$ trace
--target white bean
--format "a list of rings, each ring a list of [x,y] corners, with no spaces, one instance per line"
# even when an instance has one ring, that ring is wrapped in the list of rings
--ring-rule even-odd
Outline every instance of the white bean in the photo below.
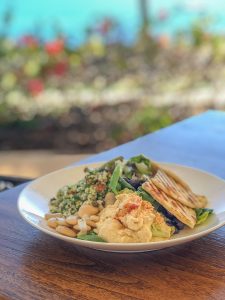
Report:
[[[57,220],[56,218],[51,218],[47,220],[47,225],[50,227],[55,229],[57,226],[58,225]]]
[[[66,222],[70,225],[76,225],[77,223],[77,218],[78,220],[77,216],[71,216],[73,215],[69,216],[66,218]]]
[[[96,215],[92,215],[92,217],[91,215],[89,219],[92,221],[97,222],[98,222],[100,218],[98,218],[100,217]]]
[[[98,208],[95,207],[91,205],[87,204],[83,204],[80,208],[78,212],[79,217],[83,218],[85,216],[96,215],[98,212],[99,211]]]
[[[96,223],[90,220],[86,220],[87,225],[89,225],[91,227],[95,228],[96,227]]]
[[[116,199],[114,193],[110,192],[108,192],[105,197],[105,206],[111,205],[115,203]]]
[[[66,226],[70,226],[69,225],[64,218],[57,218],[57,221],[58,225]]]
[[[76,235],[75,231],[70,228],[69,228],[65,226],[60,225],[56,227],[56,231],[61,234],[69,237],[76,237]]]
[[[60,213],[46,213],[45,216],[46,221],[47,220],[51,218],[60,218],[64,216]]]
[[[85,220],[83,219],[79,219],[78,222],[78,224],[73,227],[75,230],[80,231],[79,234],[85,234],[92,229],[91,228],[89,225],[88,226]]]

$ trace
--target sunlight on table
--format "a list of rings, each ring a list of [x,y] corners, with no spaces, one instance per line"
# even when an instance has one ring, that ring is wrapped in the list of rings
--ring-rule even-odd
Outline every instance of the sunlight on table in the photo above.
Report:
[[[4,152],[0,152],[0,176],[12,176],[19,177],[32,178],[40,176],[64,167],[85,158],[88,154],[80,154],[76,155],[68,154],[59,154],[49,151],[14,151],[6,152],[2,151]]]

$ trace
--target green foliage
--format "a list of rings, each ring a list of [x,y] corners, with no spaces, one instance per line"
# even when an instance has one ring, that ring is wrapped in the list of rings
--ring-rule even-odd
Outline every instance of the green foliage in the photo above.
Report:
[[[199,19],[197,20],[192,24],[190,32],[191,32],[193,45],[196,46],[200,46],[204,44],[206,42],[207,38],[207,31],[210,24],[211,23],[209,18],[204,17],[204,18]]]
[[[109,43],[109,37],[119,24],[111,20],[105,20],[102,33],[94,31],[96,24],[88,30],[86,42],[75,49],[70,47],[60,27],[55,24],[56,40],[44,43],[39,38],[39,30],[37,36],[24,35],[18,42],[7,38],[7,32],[13,21],[12,9],[5,13],[2,20],[3,28],[0,32],[0,126],[5,128],[30,129],[56,128],[60,130],[69,128],[74,130],[76,138],[70,133],[65,138],[73,143],[78,140],[84,148],[88,143],[96,146],[96,151],[108,148],[165,127],[177,120],[190,115],[188,112],[171,113],[158,102],[156,107],[150,104],[162,96],[177,97],[181,91],[184,100],[184,93],[190,94],[197,84],[208,87],[223,86],[225,51],[225,44],[223,36],[207,33],[208,21],[200,20],[194,24],[188,33],[183,32],[174,43],[170,45],[170,38],[164,35],[159,37],[149,34],[149,28],[154,28],[154,19],[149,23],[140,31],[134,44],[130,45],[123,44],[120,39],[113,43]],[[85,133],[90,131],[90,137]],[[62,138],[62,144],[66,143]]]
[[[137,136],[149,133],[159,129],[170,125],[173,121],[172,117],[171,116],[166,110],[162,108],[158,108],[150,106],[143,106],[145,107],[141,108],[135,112],[129,120],[127,124],[128,130],[132,130],[137,133],[136,134]]]

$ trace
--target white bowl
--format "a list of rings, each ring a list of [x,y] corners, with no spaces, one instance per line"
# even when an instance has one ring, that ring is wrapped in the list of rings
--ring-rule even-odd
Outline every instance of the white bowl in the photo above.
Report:
[[[75,183],[84,176],[83,170],[86,165],[92,168],[99,167],[102,163],[93,163],[95,164],[81,165],[62,169],[37,179],[27,185],[21,193],[18,200],[18,209],[23,218],[29,223],[43,232],[57,238],[74,244],[99,250],[117,252],[139,252],[156,250],[181,244],[188,242],[206,235],[224,225],[225,223],[225,181],[215,176],[197,169],[174,164],[161,163],[160,165],[165,167],[173,171],[186,181],[190,185],[194,192],[206,195],[209,200],[207,207],[214,209],[214,215],[210,216],[208,220],[204,224],[196,226],[193,230],[187,228],[183,230],[178,234],[174,235],[170,240],[146,243],[101,243],[81,240],[64,236],[57,233],[52,229],[49,228],[43,218],[48,211],[48,205],[49,199],[53,197],[61,186]]]

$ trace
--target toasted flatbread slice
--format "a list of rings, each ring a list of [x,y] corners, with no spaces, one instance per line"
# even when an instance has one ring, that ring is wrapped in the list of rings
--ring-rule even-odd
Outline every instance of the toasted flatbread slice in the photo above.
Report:
[[[168,176],[174,179],[174,181],[178,183],[186,189],[188,190],[192,190],[191,189],[187,183],[185,182],[173,172],[169,170],[158,165],[156,162],[152,161],[151,161],[153,169],[154,169],[155,173],[159,170],[163,170]]]
[[[202,208],[206,206],[207,201],[206,197],[202,196],[199,196],[195,194],[190,190],[186,189],[172,178],[166,174],[163,170],[159,169],[151,180],[153,183],[155,185],[165,193],[169,196],[180,202],[185,205],[192,208]]]
[[[142,188],[147,192],[158,202],[167,210],[179,220],[191,228],[195,228],[194,227],[196,223],[196,215],[195,210],[186,206],[169,196],[161,190],[154,185],[151,181],[151,180],[144,183],[143,182]]]

